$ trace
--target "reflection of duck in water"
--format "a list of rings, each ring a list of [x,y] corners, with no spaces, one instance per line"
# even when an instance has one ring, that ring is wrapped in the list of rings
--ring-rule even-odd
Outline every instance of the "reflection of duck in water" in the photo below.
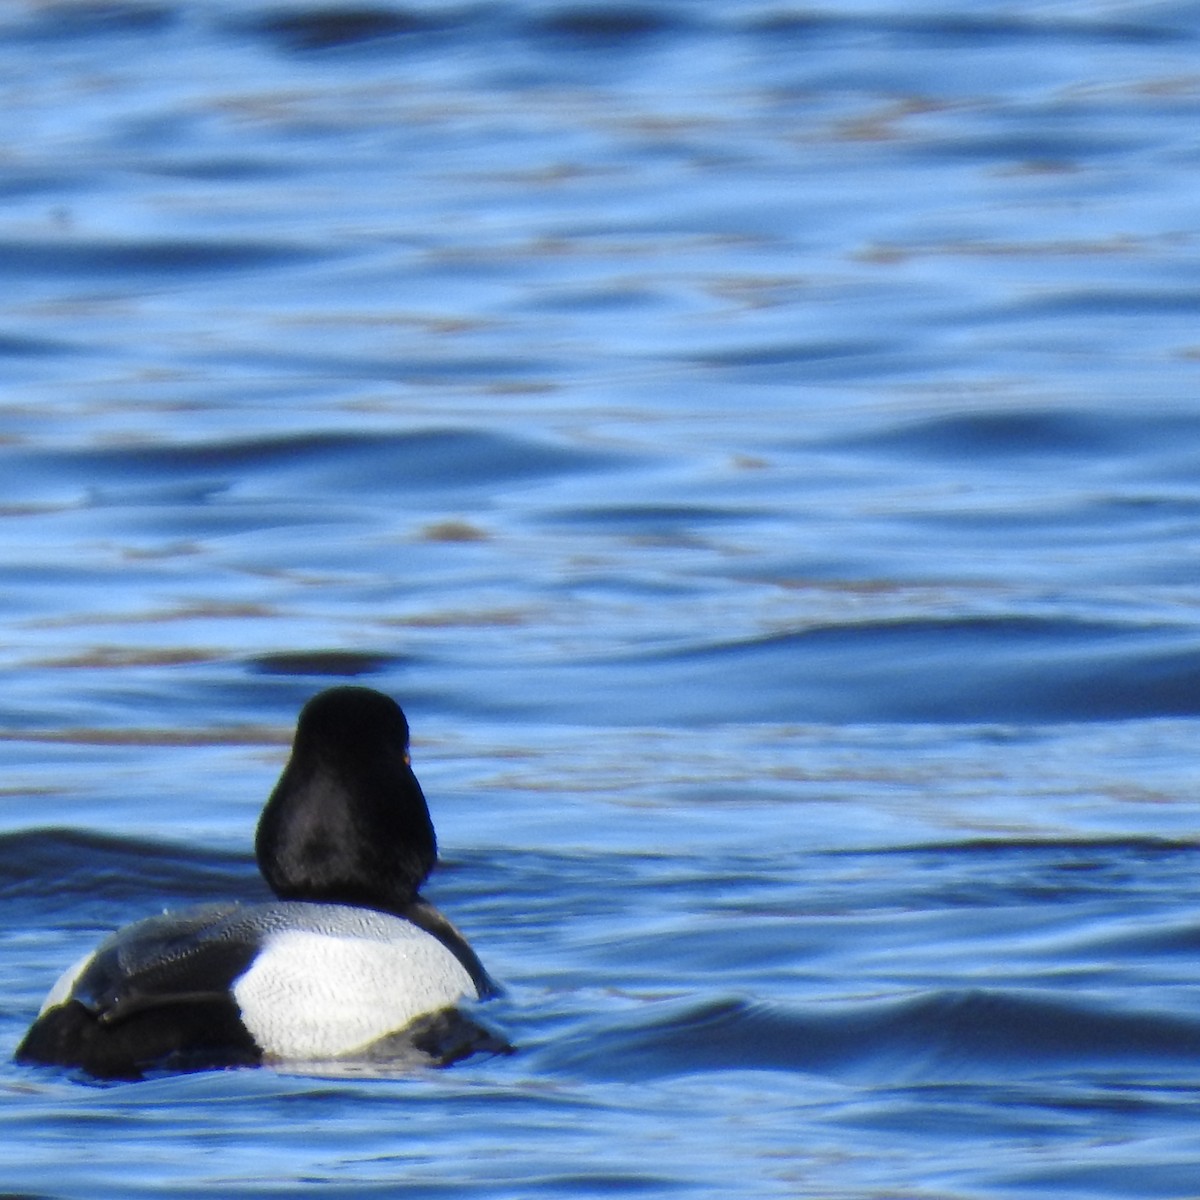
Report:
[[[55,984],[17,1052],[18,1061],[78,1067],[100,1078],[140,1078],[145,1072],[340,1059],[380,1061],[406,1057],[446,1063],[478,1049],[504,1049],[503,1044],[452,1008],[463,999],[484,999],[497,990],[464,937],[418,892],[436,861],[436,838],[423,793],[409,764],[407,720],[395,701],[366,687],[336,687],[313,697],[302,711],[289,761],[260,818],[256,840],[257,863],[278,901],[255,905],[222,904],[151,917],[117,931]]]

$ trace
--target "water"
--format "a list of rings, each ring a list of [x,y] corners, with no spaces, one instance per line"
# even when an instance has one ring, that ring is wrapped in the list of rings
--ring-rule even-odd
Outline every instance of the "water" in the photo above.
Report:
[[[1188,4],[755,3],[314,5],[190,1],[14,3],[0,11],[0,650],[0,963],[0,1190],[35,1197],[639,1195],[1000,1200],[1029,1196],[1194,1197],[1200,1189],[1200,996],[1195,746],[1200,703],[1200,407],[1195,177],[1200,17]],[[407,708],[445,859],[430,889],[509,991],[486,1012],[521,1048],[516,1055],[406,1079],[234,1071],[99,1088],[6,1062],[52,979],[109,928],[171,905],[262,894],[248,848],[302,700],[348,677],[392,692]]]

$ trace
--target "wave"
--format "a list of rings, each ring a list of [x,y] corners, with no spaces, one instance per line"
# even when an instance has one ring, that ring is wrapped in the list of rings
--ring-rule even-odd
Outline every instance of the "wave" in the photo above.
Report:
[[[1156,450],[1177,454],[1180,447],[1195,444],[1200,428],[1200,421],[1189,414],[1139,412],[1135,414],[1062,408],[963,413],[900,423],[871,433],[827,442],[831,446],[908,458],[968,459],[973,463],[995,459],[1005,462],[1017,457],[1093,460],[1100,458],[1127,459],[1132,451],[1152,455]]]
[[[682,5],[666,2],[610,5],[481,3],[432,7],[391,3],[274,3],[239,6],[158,3],[150,0],[105,0],[81,5],[36,7],[22,19],[7,20],[6,36],[14,42],[74,42],[86,37],[128,41],[164,34],[197,17],[214,33],[261,40],[281,54],[298,57],[325,54],[397,54],[446,50],[447,45],[484,45],[502,40],[543,50],[547,54],[603,55],[641,50],[692,36],[740,36],[772,46],[837,44],[870,31],[916,49],[1072,44],[1167,44],[1189,40],[1189,31],[1169,9],[1134,20],[1006,16],[965,16],[961,13],[900,15],[885,12],[858,14],[806,11],[749,12],[737,4]]]
[[[0,912],[9,914],[8,926],[49,921],[113,920],[112,911],[127,911],[130,918],[166,908],[220,899],[259,900],[267,895],[250,853],[232,853],[71,829],[35,829],[0,835]]]
[[[140,509],[151,509],[154,521],[177,524],[181,535],[204,528],[204,522],[263,524],[296,519],[301,510],[324,521],[345,520],[347,505],[374,505],[388,499],[444,504],[448,497],[479,494],[503,484],[563,478],[625,467],[629,460],[617,454],[488,431],[427,428],[396,434],[336,432],[123,447],[86,447],[75,450],[32,451],[21,446],[4,448],[5,482],[0,494],[48,503],[73,499],[93,507],[128,509],[131,521]],[[284,508],[277,512],[265,500],[281,494]]]
[[[583,719],[618,724],[663,725],[728,722],[1047,724],[1187,716],[1200,714],[1200,645],[1190,627],[1016,616],[884,620],[822,626],[731,642],[714,642],[638,657],[502,671],[503,693],[531,711],[562,714],[564,695],[587,707]],[[473,680],[474,701],[481,704],[495,683],[482,671]]]
[[[1104,1072],[1153,1067],[1159,1069],[1200,1057],[1200,1019],[1164,1012],[1122,1009],[1091,995],[1060,995],[1032,989],[940,989],[912,995],[801,1006],[737,998],[652,1004],[650,1016],[638,1013],[619,1022],[579,1032],[540,1052],[548,1071],[606,1079],[647,1080],[723,1071],[784,1071],[830,1076],[843,1081],[900,1084],[947,1083],[1036,1076],[1067,1070]]]

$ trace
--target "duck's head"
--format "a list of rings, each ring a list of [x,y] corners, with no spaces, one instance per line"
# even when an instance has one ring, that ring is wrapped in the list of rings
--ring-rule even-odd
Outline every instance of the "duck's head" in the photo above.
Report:
[[[413,900],[436,861],[436,838],[425,799],[409,763],[409,728],[403,711],[392,699],[368,687],[340,686],[320,692],[306,704],[300,715],[289,760],[259,819],[255,847],[260,871],[275,894],[282,899],[345,903],[400,913]]]

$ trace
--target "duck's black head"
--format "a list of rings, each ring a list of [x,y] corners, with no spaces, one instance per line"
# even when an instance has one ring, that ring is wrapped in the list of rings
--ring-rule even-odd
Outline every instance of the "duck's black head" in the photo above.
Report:
[[[329,689],[312,698],[301,711],[289,760],[261,815],[256,836],[256,855],[261,872],[274,893],[282,899],[346,903],[399,912],[412,901],[436,861],[436,839],[425,799],[408,761],[408,723],[400,707],[388,697],[369,688],[346,686]]]

